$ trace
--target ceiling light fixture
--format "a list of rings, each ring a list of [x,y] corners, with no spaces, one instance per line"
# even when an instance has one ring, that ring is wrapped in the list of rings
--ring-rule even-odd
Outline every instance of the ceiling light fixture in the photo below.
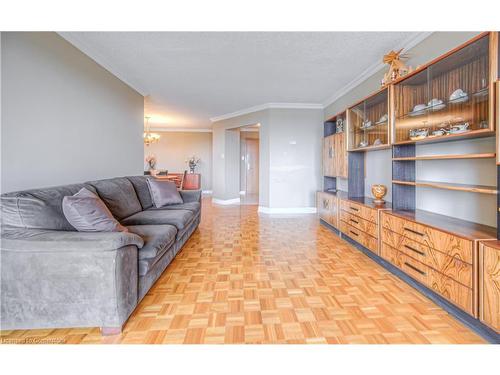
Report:
[[[151,145],[150,144],[158,142],[160,138],[160,135],[155,133],[151,133],[149,121],[150,117],[146,116],[145,132],[143,133],[144,143],[147,146]]]

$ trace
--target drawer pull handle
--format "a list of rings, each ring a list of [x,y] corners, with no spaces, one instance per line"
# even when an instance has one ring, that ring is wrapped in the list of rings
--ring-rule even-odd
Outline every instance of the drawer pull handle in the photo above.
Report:
[[[421,275],[425,275],[425,272],[422,271],[412,265],[407,262],[404,262],[404,266],[405,265],[417,272],[421,274]]]
[[[359,209],[355,207],[350,206],[349,208],[355,211],[359,211]]]
[[[426,255],[425,253],[414,248],[410,246],[406,245],[404,245],[404,247],[414,252],[423,256],[427,256]]]
[[[359,222],[353,219],[350,219],[350,221],[354,223],[359,224]]]
[[[354,233],[351,229],[350,232],[350,233],[356,236],[359,236],[359,234],[355,232]]]
[[[424,234],[414,230],[404,227],[404,230],[409,232],[420,236],[424,236]]]

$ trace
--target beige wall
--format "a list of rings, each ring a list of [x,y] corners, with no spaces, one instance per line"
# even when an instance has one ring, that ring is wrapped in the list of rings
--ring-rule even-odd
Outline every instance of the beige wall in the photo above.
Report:
[[[1,108],[1,170],[2,180],[1,187],[3,192],[72,183],[124,175],[143,174],[143,143],[142,139],[143,125],[143,97],[131,88],[55,33],[17,33],[3,32],[1,36]]]
[[[496,196],[490,195],[435,189],[417,188],[417,208],[488,225],[496,226]],[[493,160],[471,160],[466,162],[446,161],[418,162],[417,167],[417,179],[441,181],[469,184],[473,181],[479,184],[490,185],[495,185],[496,168]],[[436,32],[407,52],[410,57],[407,63],[414,67],[426,63],[477,35],[477,32]],[[391,149],[366,153],[366,164],[365,194],[370,195],[370,185],[377,183],[385,184],[389,188],[387,199],[391,200],[392,173],[391,168]],[[380,87],[380,81],[386,69],[384,68],[372,76],[325,108],[324,116],[325,120],[375,91]],[[487,139],[423,145],[417,145],[417,154],[463,153],[480,151],[485,152],[493,150],[495,141],[492,137]],[[344,181],[339,181],[340,189],[346,189],[348,184]]]
[[[158,162],[157,169],[166,169],[171,172],[182,172],[189,169],[185,161],[194,155],[201,159],[200,165],[196,168],[196,172],[202,174],[202,190],[212,190],[212,132],[167,132],[153,131],[161,135],[160,142],[144,147],[144,157],[152,153],[156,155]]]

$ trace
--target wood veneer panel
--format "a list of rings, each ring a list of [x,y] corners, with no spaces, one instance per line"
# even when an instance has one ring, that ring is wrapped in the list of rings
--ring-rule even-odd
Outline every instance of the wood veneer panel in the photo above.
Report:
[[[427,245],[412,240],[399,234],[393,232],[386,228],[382,228],[381,238],[383,242],[441,273],[470,288],[474,288],[473,278],[474,274],[472,265],[463,261],[456,257],[453,257],[434,249]]]
[[[340,231],[342,232],[366,248],[378,254],[378,243],[377,239],[364,232],[353,226],[341,220],[340,223]]]
[[[425,226],[468,240],[496,239],[496,228],[455,218],[422,210],[413,210],[409,211],[401,210],[392,210],[392,211],[383,212],[384,222],[391,217],[398,217],[407,221],[413,222],[418,226],[418,230],[423,231]],[[402,234],[401,232],[389,226],[387,228]]]
[[[378,216],[377,211],[361,204],[356,203],[351,200],[341,200],[340,205],[342,210],[363,219],[372,222],[377,225],[378,223]]]
[[[500,333],[500,241],[482,242],[480,248],[480,270],[479,274],[480,284],[480,320],[495,330]]]
[[[374,222],[366,220],[343,210],[340,210],[340,219],[360,230],[372,236],[373,237],[378,238],[378,225]]]
[[[436,292],[471,315],[475,314],[473,293],[471,289],[440,273],[436,271],[424,264],[391,247],[383,242],[380,255],[412,277]]]

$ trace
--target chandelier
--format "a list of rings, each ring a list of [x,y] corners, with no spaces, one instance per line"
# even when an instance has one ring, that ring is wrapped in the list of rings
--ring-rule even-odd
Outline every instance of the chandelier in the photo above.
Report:
[[[158,142],[160,138],[160,135],[155,133],[151,133],[151,131],[149,121],[150,118],[151,117],[147,116],[145,117],[146,121],[145,132],[143,133],[144,143],[147,146],[151,145],[150,144]]]

